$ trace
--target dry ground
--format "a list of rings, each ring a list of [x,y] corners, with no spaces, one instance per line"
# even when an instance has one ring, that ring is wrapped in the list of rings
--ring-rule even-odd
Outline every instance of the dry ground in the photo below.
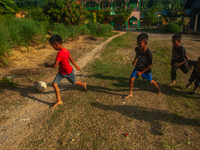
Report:
[[[35,47],[30,47],[28,50],[23,47],[16,48],[12,50],[12,54],[10,59],[12,62],[9,67],[1,68],[0,73],[0,78],[1,78],[7,75],[12,76],[16,75],[17,77],[13,80],[18,84],[17,88],[11,87],[4,87],[1,92],[0,97],[1,102],[0,103],[1,114],[0,123],[1,121],[0,130],[0,149],[16,149],[21,141],[31,133],[34,132],[34,126],[30,125],[31,120],[37,120],[39,116],[42,116],[43,111],[47,110],[54,104],[55,100],[55,95],[51,83],[54,77],[57,72],[57,68],[53,69],[45,68],[43,62],[54,63],[56,56],[57,52],[47,43],[45,49],[39,46]],[[94,37],[98,40],[92,40],[86,36],[80,36],[80,37],[72,41],[63,44],[69,51],[73,59],[76,60],[79,66],[82,67],[89,61],[93,58],[95,52],[87,53],[94,49],[96,54],[100,48],[113,38],[105,42],[104,41],[109,38],[103,37]],[[44,81],[48,84],[48,89],[44,92],[39,92],[35,90],[34,83],[41,80]],[[86,54],[90,54],[86,59],[82,59]],[[67,83],[66,81],[62,81],[61,85]],[[103,45],[100,43],[104,43]]]
[[[123,101],[122,96],[128,93],[127,86],[123,85],[128,84],[128,77],[130,73],[128,72],[127,78],[113,77],[112,74],[101,73],[95,74],[87,67],[78,74],[78,79],[89,82],[88,89],[88,94],[80,93],[80,88],[70,85],[65,81],[61,82],[60,88],[63,98],[72,98],[65,102],[64,106],[53,110],[47,110],[55,101],[54,92],[50,84],[54,77],[58,69],[47,69],[42,67],[44,61],[53,62],[56,52],[48,46],[46,50],[32,50],[28,52],[24,52],[21,50],[13,55],[13,68],[11,67],[2,71],[1,76],[8,75],[19,75],[15,80],[18,80],[20,86],[16,88],[12,88],[4,89],[4,93],[0,95],[0,99],[8,102],[7,106],[2,107],[2,120],[0,128],[0,140],[1,148],[6,149],[17,149],[19,143],[31,133],[34,134],[22,143],[20,148],[29,149],[80,149],[82,145],[82,149],[177,149],[181,149],[183,139],[175,132],[184,132],[188,137],[186,143],[198,138],[196,133],[192,138],[192,131],[200,131],[197,127],[188,128],[186,124],[177,123],[173,112],[165,113],[169,108],[167,98],[175,96],[169,94],[166,96],[167,91],[159,97],[154,90],[146,90],[152,87],[147,84],[147,88],[142,90],[140,86],[134,89],[135,98]],[[187,50],[189,57],[194,60],[200,56],[200,50],[199,38],[195,37],[184,37],[182,43]],[[149,34],[149,46],[152,50],[156,44],[171,45],[171,34]],[[86,41],[82,39],[79,46],[76,40],[71,46],[71,55],[76,58],[80,57],[79,48],[84,51],[82,55],[94,48],[100,41],[96,43],[92,42],[83,46]],[[117,63],[131,64],[132,58],[134,56],[133,49],[136,46],[134,38],[132,48],[125,49],[120,48],[115,52],[121,55],[124,61],[116,60]],[[46,92],[42,93],[37,92],[33,86],[34,81],[42,80],[48,83],[49,87]],[[191,121],[187,118],[193,117],[189,115],[181,118],[184,122]],[[43,124],[48,122],[48,118],[53,116],[52,124]],[[114,89],[110,84],[114,85],[118,87],[122,86],[123,90]],[[122,134],[126,132],[130,134],[125,140]],[[77,117],[82,118],[88,118],[81,122]],[[116,83],[109,83],[110,80],[117,80]],[[89,119],[93,123],[86,124]],[[177,124],[175,128],[169,124]],[[71,43],[65,46],[69,49]],[[99,53],[95,58],[101,58]],[[171,116],[171,121],[165,118]],[[193,141],[195,144],[199,144],[199,141]],[[83,99],[91,99],[91,101],[86,100],[84,103]],[[80,61],[79,66],[84,65]],[[84,137],[88,139],[79,138],[79,136]],[[37,56],[42,56],[39,58],[34,58]],[[145,119],[141,115],[146,115]],[[71,141],[71,139],[75,139],[75,142]],[[160,120],[159,114],[163,119]],[[21,54],[16,57],[17,53]],[[187,83],[187,79],[183,82]],[[12,106],[8,105],[12,102]],[[49,53],[46,54],[47,49]],[[66,131],[67,126],[69,129]],[[110,101],[104,101],[105,99]],[[176,119],[180,120],[180,117]],[[66,120],[71,122],[65,122]],[[200,147],[197,145],[196,148]],[[155,130],[157,128],[160,130]]]

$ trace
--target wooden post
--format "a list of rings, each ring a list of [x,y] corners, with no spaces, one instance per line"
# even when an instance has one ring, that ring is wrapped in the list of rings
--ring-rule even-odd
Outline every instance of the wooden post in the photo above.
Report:
[[[195,23],[194,28],[194,32],[196,32],[197,25],[198,21],[198,14],[196,14]]]

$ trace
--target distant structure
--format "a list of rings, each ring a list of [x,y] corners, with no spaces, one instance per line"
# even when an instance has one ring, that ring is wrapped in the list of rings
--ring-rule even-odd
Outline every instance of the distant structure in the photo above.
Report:
[[[79,0],[79,2],[83,4],[86,9],[87,10],[94,13],[100,10],[105,10],[108,8],[110,8],[111,9],[110,16],[102,21],[103,24],[109,24],[113,26],[113,27],[117,27],[116,26],[118,22],[117,21],[115,22],[112,20],[118,15],[116,14],[115,13],[115,9],[116,9],[121,6],[124,5],[128,8],[131,6],[133,7],[132,13],[127,21],[123,26],[125,26],[126,29],[136,27],[134,28],[139,28],[140,26],[140,0]]]
[[[197,31],[198,29],[200,32],[200,0],[187,0],[184,6],[184,9],[191,9],[190,23],[190,27],[193,31]]]

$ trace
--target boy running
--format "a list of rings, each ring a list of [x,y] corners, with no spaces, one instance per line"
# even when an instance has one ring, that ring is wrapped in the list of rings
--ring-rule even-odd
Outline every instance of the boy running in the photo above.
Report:
[[[200,86],[200,56],[197,61],[194,61],[188,60],[188,65],[190,65],[194,66],[194,68],[189,80],[189,82],[186,86],[186,88],[189,88],[193,83],[195,80],[195,86],[193,90],[192,95],[195,95],[196,93],[197,88]]]
[[[134,79],[140,77],[138,76],[142,76],[144,80],[145,79],[146,79],[157,88],[158,95],[159,94],[161,94],[161,91],[159,87],[155,81],[153,80],[152,79],[151,73],[152,61],[153,56],[151,52],[146,46],[148,42],[148,35],[144,33],[141,33],[137,38],[137,43],[138,47],[135,48],[135,50],[136,54],[135,59],[132,64],[133,65],[135,65],[135,67],[131,75],[129,82],[129,95],[126,96],[125,99],[133,96],[132,93],[132,91]]]
[[[188,67],[186,63],[188,60],[189,59],[186,52],[185,48],[180,44],[181,42],[182,37],[181,35],[177,33],[178,34],[173,35],[172,40],[173,47],[172,52],[172,58],[171,63],[172,67],[171,72],[171,78],[172,82],[168,85],[170,86],[174,84],[175,84],[176,76],[176,71],[179,67],[184,74],[188,73],[190,69]]]
[[[82,86],[86,91],[86,83],[83,83],[79,81],[76,81],[74,70],[70,64],[69,61],[70,60],[72,64],[76,67],[77,70],[80,70],[80,68],[76,63],[71,57],[69,51],[62,46],[62,38],[58,35],[53,35],[49,40],[49,42],[56,51],[60,51],[57,54],[57,56],[54,64],[50,65],[47,63],[45,63],[45,67],[47,67],[56,68],[58,65],[59,63],[59,71],[56,76],[52,84],[54,88],[56,94],[57,100],[57,102],[50,108],[53,108],[57,106],[57,105],[61,105],[63,103],[61,99],[59,90],[58,85],[63,78],[65,78],[70,82],[73,84],[76,84]]]

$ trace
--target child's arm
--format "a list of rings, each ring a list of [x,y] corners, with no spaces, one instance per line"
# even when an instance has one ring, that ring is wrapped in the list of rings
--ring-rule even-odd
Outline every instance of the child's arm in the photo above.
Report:
[[[44,63],[45,67],[56,68],[58,66],[59,62],[60,61],[55,61],[55,63],[51,65],[47,64],[49,63]]]
[[[132,63],[133,66],[136,65],[138,59],[136,54],[134,61]]]
[[[80,69],[79,65],[78,67],[75,61],[70,57],[72,56],[69,56],[69,59],[74,66],[75,66],[78,71],[80,70]]]
[[[180,63],[175,63],[174,65],[175,67],[179,67],[183,64],[187,62],[189,59],[188,55],[187,57],[186,55],[186,60]]]
[[[148,65],[150,66],[146,66],[148,67],[146,68],[142,71],[137,71],[137,74],[135,75],[140,76],[152,67],[152,65]]]

